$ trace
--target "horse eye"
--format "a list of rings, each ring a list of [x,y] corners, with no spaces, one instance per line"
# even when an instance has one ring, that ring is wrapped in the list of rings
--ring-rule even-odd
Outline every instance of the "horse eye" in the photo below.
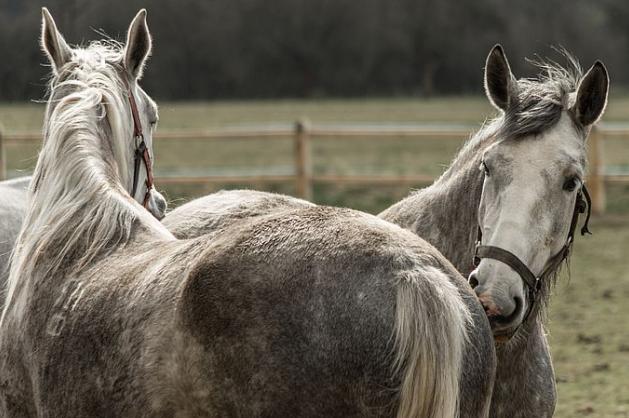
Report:
[[[484,172],[485,176],[489,176],[490,175],[490,171],[488,166],[486,165],[485,161],[482,161],[481,164],[481,166]]]
[[[578,186],[580,182],[579,178],[575,176],[569,178],[565,181],[563,186],[563,190],[571,192],[575,190]]]

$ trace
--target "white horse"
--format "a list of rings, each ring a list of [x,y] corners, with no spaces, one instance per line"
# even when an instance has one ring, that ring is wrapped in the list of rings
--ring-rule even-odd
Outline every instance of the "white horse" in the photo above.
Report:
[[[124,48],[95,42],[86,48],[69,49],[44,8],[42,40],[55,72],[46,115],[44,144],[35,169],[26,218],[16,246],[9,279],[7,300],[0,324],[0,415],[4,417],[168,416],[189,417],[211,416],[374,417],[388,416],[450,418],[456,416],[462,359],[470,313],[464,300],[474,299],[463,278],[436,250],[413,234],[372,216],[351,210],[310,207],[250,219],[224,231],[190,240],[178,240],[140,205],[147,202],[146,193],[135,196],[130,165],[136,154],[135,133],[157,120],[156,108],[137,83],[152,45],[143,10],[132,21]],[[487,324],[469,331],[491,345],[491,333]],[[469,411],[471,416],[485,416],[488,398],[477,411]],[[140,177],[150,177],[149,165]],[[490,361],[489,380],[495,371]]]
[[[556,398],[554,375],[548,345],[542,324],[554,277],[572,244],[578,214],[583,208],[582,194],[586,155],[586,138],[590,128],[601,116],[605,108],[608,90],[608,77],[604,66],[598,61],[584,76],[577,62],[570,58],[571,69],[540,63],[546,74],[537,79],[516,79],[511,72],[503,49],[497,45],[487,57],[485,79],[488,98],[503,114],[489,123],[468,141],[446,172],[431,186],[416,192],[378,215],[423,237],[444,254],[463,275],[468,275],[490,319],[497,340],[498,368],[491,405],[491,417],[548,417],[553,415]],[[167,215],[162,223],[178,238],[188,238],[219,231],[251,218],[313,205],[300,199],[269,193],[240,190],[215,193],[181,206]],[[473,404],[484,387],[476,378],[477,353],[487,353],[473,338],[466,351],[461,392],[461,415],[465,414],[468,405]],[[475,266],[471,262],[477,246],[483,259]],[[526,281],[531,276],[541,279],[537,286]]]
[[[21,178],[0,182],[0,238],[0,279],[0,311],[4,306],[4,290],[9,272],[10,256],[19,232],[26,212],[27,202],[27,189],[32,177],[21,177]],[[145,156],[138,154],[136,158],[128,159],[127,166],[122,168],[127,182],[133,191],[134,197],[140,202],[158,219],[163,219],[167,207],[167,203],[163,196],[152,187],[148,187],[146,181],[148,174],[147,170],[152,170],[152,162],[143,166],[139,163]],[[72,51],[67,45],[62,37],[41,40],[47,42],[47,46],[56,56],[57,50],[61,54],[84,54],[81,50]],[[147,156],[153,155],[151,132],[147,132],[144,138]],[[155,109],[152,117],[156,117],[156,105],[146,96],[151,108]],[[69,56],[55,58],[49,54],[49,59],[69,59]],[[142,90],[138,88],[138,94],[145,95]],[[128,147],[135,146],[134,142],[129,142]],[[60,87],[57,91],[70,86],[68,82],[68,86]],[[53,70],[57,68],[53,62]],[[55,25],[51,20],[50,24]],[[136,148],[133,153],[139,150]],[[119,150],[120,153],[126,150]],[[50,53],[47,48],[46,53]],[[138,187],[141,183],[143,187]]]

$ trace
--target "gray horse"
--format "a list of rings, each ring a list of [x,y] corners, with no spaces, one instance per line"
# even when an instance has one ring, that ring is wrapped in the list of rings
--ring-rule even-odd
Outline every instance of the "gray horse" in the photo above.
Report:
[[[62,38],[45,8],[41,41],[55,71],[44,126],[44,143],[35,168],[27,213],[12,260],[7,299],[0,324],[0,417],[172,416],[330,417],[426,417],[445,418],[456,417],[463,351],[468,334],[492,346],[490,325],[470,327],[470,312],[465,301],[475,299],[462,277],[438,251],[414,234],[375,217],[352,210],[310,206],[247,219],[196,239],[178,240],[141,206],[145,193],[132,197],[129,164],[134,158],[134,133],[158,118],[155,106],[137,84],[152,44],[143,10],[132,21],[124,48],[103,42],[72,50]],[[489,400],[487,396],[469,416],[486,416]],[[133,97],[137,100],[138,118],[132,117]],[[484,375],[493,378],[493,362]]]
[[[497,339],[498,368],[491,408],[491,417],[548,417],[553,415],[556,399],[555,381],[547,340],[543,328],[544,308],[549,298],[550,286],[559,266],[553,265],[540,291],[541,305],[523,322],[530,303],[526,287],[519,275],[508,266],[496,260],[484,258],[475,270],[472,261],[480,226],[484,243],[510,250],[539,275],[550,259],[566,244],[576,199],[583,183],[586,155],[585,143],[591,125],[599,119],[605,108],[608,89],[608,77],[604,66],[597,62],[584,77],[577,62],[570,58],[571,69],[540,63],[546,73],[537,80],[523,79],[515,81],[502,47],[496,46],[487,57],[485,83],[489,100],[502,112],[501,116],[489,123],[467,142],[446,172],[431,186],[412,194],[383,212],[379,216],[417,234],[435,246],[472,282],[491,320]],[[166,216],[163,223],[177,238],[192,237],[217,230],[250,217],[312,204],[298,199],[267,193],[247,191],[229,191],[207,196],[179,207]],[[477,382],[462,380],[462,416],[478,392]],[[463,369],[474,367],[476,360],[472,355],[477,349],[473,340],[466,351]],[[505,341],[504,330],[512,331],[511,340]]]
[[[17,236],[21,228],[27,205],[27,188],[30,182],[30,177],[24,177],[0,182],[0,310],[4,305],[4,289],[9,273],[9,260],[14,247]]]
[[[496,382],[492,403],[492,417],[547,417],[553,415],[556,399],[555,380],[543,323],[552,285],[560,265],[553,262],[568,243],[574,211],[582,188],[586,167],[586,139],[591,127],[602,115],[606,106],[609,82],[606,68],[598,61],[584,76],[577,62],[569,57],[570,69],[564,69],[555,65],[541,64],[547,74],[538,80],[514,79],[502,48],[496,47],[487,58],[485,84],[489,100],[503,115],[482,130],[469,141],[446,172],[433,186],[415,193],[383,212],[380,216],[416,233],[434,245],[465,275],[469,277],[490,318],[495,335],[503,341],[497,345],[498,365]],[[511,265],[485,257],[475,269],[471,257],[481,235],[483,244],[505,249],[514,254],[538,277],[546,270],[545,278],[540,284],[539,303],[534,307],[526,284]]]

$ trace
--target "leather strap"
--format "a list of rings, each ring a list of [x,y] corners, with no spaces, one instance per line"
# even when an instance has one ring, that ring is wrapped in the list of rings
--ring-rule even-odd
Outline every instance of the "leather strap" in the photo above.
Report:
[[[150,196],[150,192],[153,187],[154,181],[150,154],[148,148],[143,140],[140,144],[143,144],[142,159],[146,168],[147,178],[145,182],[147,190],[144,197],[143,206],[147,208]]]
[[[136,100],[128,82],[124,74],[122,78],[128,93],[128,97],[134,125],[134,131],[133,135],[136,146],[134,154],[134,169],[131,196],[135,197],[138,185],[139,172],[140,168],[140,163],[143,162],[146,170],[147,176],[145,183],[146,187],[146,192],[142,204],[147,209],[151,191],[154,186],[154,180],[152,168],[152,163],[150,153],[144,139],[143,131]]]
[[[587,209],[585,222],[580,231],[582,236],[586,234],[592,235],[588,228],[591,214],[591,206],[592,208],[591,198],[589,192],[583,184],[581,191],[585,199],[585,203],[582,198],[577,198],[577,207],[579,213],[585,213]],[[573,234],[576,227],[576,221],[573,215],[573,222],[575,222],[575,225],[570,227]]]
[[[476,249],[476,257],[481,258],[490,258],[502,262],[510,267],[520,275],[529,288],[535,291],[539,291],[540,282],[540,278],[535,276],[527,266],[516,256],[512,253],[499,247],[479,245]]]

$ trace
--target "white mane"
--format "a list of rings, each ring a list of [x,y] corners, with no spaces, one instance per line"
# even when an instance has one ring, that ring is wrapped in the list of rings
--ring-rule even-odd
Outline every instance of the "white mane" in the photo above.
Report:
[[[14,252],[5,311],[17,289],[33,277],[49,277],[57,271],[67,269],[66,274],[84,267],[97,258],[105,255],[129,240],[134,219],[140,217],[149,219],[123,188],[129,181],[129,160],[132,156],[132,130],[133,124],[125,89],[120,78],[122,72],[120,47],[94,43],[85,49],[75,49],[73,59],[61,68],[58,76],[51,81],[51,98],[48,104],[44,126],[44,141],[34,173],[29,209]]]

